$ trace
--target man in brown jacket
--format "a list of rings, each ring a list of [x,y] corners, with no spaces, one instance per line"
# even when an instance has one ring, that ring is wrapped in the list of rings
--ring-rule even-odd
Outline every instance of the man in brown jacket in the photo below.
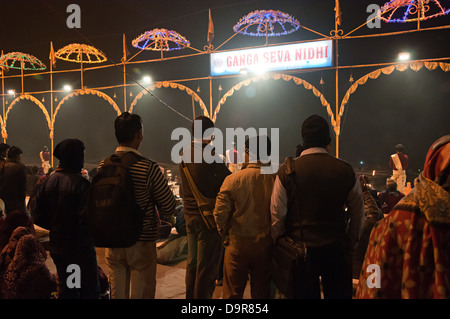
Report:
[[[270,299],[271,256],[272,248],[270,206],[270,200],[275,176],[271,174],[262,174],[262,167],[271,165],[263,163],[268,161],[264,154],[258,154],[259,147],[256,148],[256,152],[252,152],[253,146],[249,151],[250,138],[246,142],[245,162],[241,171],[228,176],[223,183],[217,198],[214,214],[218,229],[225,246],[223,293],[223,299],[242,298],[249,274],[250,274],[251,296],[255,299]],[[258,146],[260,139],[267,138],[267,149],[270,154],[270,139],[266,137],[255,137]]]

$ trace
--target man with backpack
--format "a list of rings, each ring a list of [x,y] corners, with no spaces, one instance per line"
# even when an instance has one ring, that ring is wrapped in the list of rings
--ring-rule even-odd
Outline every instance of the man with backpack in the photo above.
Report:
[[[113,155],[102,161],[93,180],[89,196],[89,222],[96,246],[106,247],[106,261],[111,271],[110,275],[111,287],[111,299],[155,299],[157,257],[156,244],[160,219],[168,221],[173,225],[173,217],[176,205],[175,199],[157,163],[141,155],[138,150],[143,138],[143,126],[139,115],[125,112],[115,119],[115,135],[119,145]]]

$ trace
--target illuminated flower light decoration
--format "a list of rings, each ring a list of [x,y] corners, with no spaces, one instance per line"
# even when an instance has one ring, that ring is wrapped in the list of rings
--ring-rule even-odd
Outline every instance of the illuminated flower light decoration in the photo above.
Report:
[[[132,41],[132,46],[142,50],[165,51],[180,50],[190,46],[190,42],[185,38],[176,32],[171,30],[163,29],[154,29],[150,31],[147,31]]]
[[[279,11],[271,10],[258,10],[250,13],[239,20],[237,24],[233,28],[234,31],[245,35],[256,36],[277,36],[286,35],[296,31],[301,27],[299,21],[287,14]]]
[[[20,52],[12,52],[2,55],[0,58],[0,66],[4,69],[15,69],[32,70],[36,71],[41,70],[45,70],[46,68],[45,64],[35,57],[29,54],[24,53]]]
[[[380,18],[384,21],[390,23],[401,23],[417,21],[422,21],[441,16],[446,15],[450,13],[450,9],[445,9],[438,0],[394,0],[386,3],[381,9],[381,14]]]
[[[73,43],[66,46],[58,50],[55,54],[56,58],[67,61],[71,62],[82,63],[101,63],[106,61],[107,59],[104,53],[92,46],[87,45],[83,44]]]

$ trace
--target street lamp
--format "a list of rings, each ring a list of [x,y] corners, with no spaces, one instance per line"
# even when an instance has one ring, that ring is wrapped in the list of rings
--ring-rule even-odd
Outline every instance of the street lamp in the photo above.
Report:
[[[64,85],[64,89],[67,93],[68,92],[72,90],[72,87],[69,85]]]
[[[399,52],[398,59],[401,61],[408,61],[410,58],[410,53],[408,52],[401,52],[400,54]]]

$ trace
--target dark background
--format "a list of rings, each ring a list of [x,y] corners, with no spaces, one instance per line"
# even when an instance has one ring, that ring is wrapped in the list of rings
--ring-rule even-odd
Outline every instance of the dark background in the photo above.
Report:
[[[328,36],[334,28],[334,0],[274,1],[215,1],[90,0],[86,1],[66,0],[2,0],[0,15],[0,48],[4,53],[18,51],[34,55],[49,67],[49,48],[52,40],[55,51],[70,43],[82,43],[92,45],[106,54],[109,60],[106,64],[119,63],[122,56],[122,38],[125,33],[130,57],[139,51],[130,44],[132,40],[144,32],[158,27],[176,31],[190,41],[192,47],[202,50],[206,42],[208,23],[208,9],[211,9],[215,31],[213,44],[216,48],[234,34],[233,27],[242,17],[255,10],[280,10],[296,18],[303,25]],[[377,80],[369,80],[351,96],[342,119],[339,157],[351,163],[357,171],[371,172],[376,169],[384,179],[389,172],[388,159],[396,144],[403,143],[410,158],[408,181],[412,181],[422,167],[428,147],[439,137],[450,133],[449,119],[450,75],[440,69],[431,71],[424,68],[417,72],[410,70],[380,76]],[[295,153],[295,146],[302,142],[300,132],[301,122],[311,114],[319,114],[329,120],[326,110],[312,93],[291,81],[269,80],[256,82],[235,92],[221,108],[215,125],[225,132],[226,127],[280,128],[280,160]],[[56,118],[54,146],[64,138],[77,137],[86,143],[86,164],[95,165],[117,147],[112,124],[117,113],[107,102],[96,96],[85,95],[72,98],[63,104]],[[449,57],[450,29],[444,29],[391,36],[343,40],[339,41],[339,66],[396,62],[398,52],[410,51],[412,60]],[[150,95],[145,95],[138,103],[134,111],[142,116],[144,123],[144,142],[140,149],[143,154],[161,163],[171,164],[170,151],[177,141],[170,140],[172,130],[178,127],[190,127],[190,122]],[[49,130],[41,110],[32,102],[24,100],[18,103],[9,113],[7,122],[8,144],[22,147],[26,164],[39,163],[39,152],[43,145],[50,145]],[[127,65],[128,84],[149,74],[154,81],[197,78],[209,76],[209,55],[150,63]],[[323,93],[335,114],[335,70],[300,70],[289,74],[308,81]],[[369,15],[365,10],[370,3],[382,5],[385,1],[341,0],[342,28],[346,33],[364,23]],[[184,91],[171,89],[157,89],[151,92],[186,117],[192,118],[192,99]],[[84,84],[88,87],[99,87],[123,83],[122,66],[84,72]],[[341,69],[339,75],[339,104],[350,85],[350,74],[356,80],[379,67]],[[376,34],[415,29],[416,23],[382,23],[380,29],[361,28],[352,35]],[[263,45],[266,39],[238,34],[223,46],[221,50]],[[225,92],[245,78],[213,79],[213,110]],[[25,77],[25,92],[45,91],[50,89],[50,75]],[[80,87],[80,73],[54,74],[54,90],[61,89],[65,83],[76,89]],[[303,28],[289,35],[270,39],[268,44],[313,39],[319,37]],[[194,80],[181,83],[198,93],[209,109],[209,80]],[[73,2],[81,7],[81,29],[68,29],[66,7]],[[449,15],[421,22],[423,28],[448,25],[450,20]],[[103,91],[111,97],[116,93],[115,101],[123,111],[123,89],[119,88]],[[5,91],[13,89],[20,93],[20,78],[5,79]],[[160,52],[144,51],[134,60],[160,59]],[[164,58],[197,53],[189,48],[181,51],[164,52]],[[78,68],[76,64],[58,60],[55,71]],[[46,98],[44,103],[50,113],[50,94],[35,94],[37,99]],[[134,97],[128,97],[128,106],[142,88],[135,86],[131,90]],[[20,70],[9,70],[7,76],[20,74]],[[332,154],[335,149],[335,136],[332,130]],[[450,8],[450,1],[440,1],[445,8]],[[196,116],[202,112],[196,102]],[[58,101],[66,94],[58,93]]]

